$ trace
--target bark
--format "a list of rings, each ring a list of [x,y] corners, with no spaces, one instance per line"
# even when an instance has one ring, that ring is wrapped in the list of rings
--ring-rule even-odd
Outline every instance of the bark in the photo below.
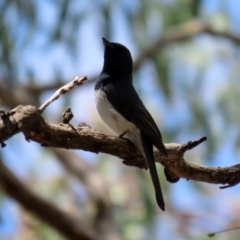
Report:
[[[22,132],[28,141],[32,140],[46,147],[62,148],[67,149],[76,149],[93,152],[94,153],[104,153],[113,155],[122,159],[124,164],[141,168],[147,168],[146,164],[140,153],[135,147],[134,145],[118,137],[106,135],[96,130],[90,128],[88,125],[84,124],[74,127],[70,124],[53,124],[45,122],[43,118],[34,106],[22,106],[22,105],[9,112],[1,112],[2,118],[0,122],[0,142],[5,143],[3,142],[17,133]],[[174,178],[180,177],[185,179],[217,184],[227,184],[224,187],[232,186],[238,184],[240,180],[240,164],[224,168],[216,167],[209,167],[186,161],[183,154],[207,139],[206,138],[202,138],[192,142],[190,141],[184,144],[172,143],[165,144],[168,153],[168,157],[163,156],[162,154],[155,149],[155,161],[162,164],[172,176]]]

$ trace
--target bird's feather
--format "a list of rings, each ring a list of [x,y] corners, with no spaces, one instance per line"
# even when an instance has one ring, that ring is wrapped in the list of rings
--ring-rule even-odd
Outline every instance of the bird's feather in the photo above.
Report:
[[[157,149],[163,154],[167,156],[167,152],[163,143],[162,142],[162,137],[160,132],[155,122],[143,104],[136,91],[132,84],[132,81],[127,79],[123,80],[124,84],[120,81],[112,81],[110,76],[105,75],[105,77],[101,77],[101,90],[105,93],[108,100],[119,113],[130,122],[134,123],[148,138]],[[127,91],[123,90],[127,87]],[[131,78],[131,76],[128,77]]]

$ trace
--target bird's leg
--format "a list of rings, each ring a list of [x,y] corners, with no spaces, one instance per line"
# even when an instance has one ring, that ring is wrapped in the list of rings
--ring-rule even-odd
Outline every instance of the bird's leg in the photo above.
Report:
[[[127,142],[131,144],[133,144],[131,140],[127,138],[124,137],[125,134],[129,132],[129,130],[124,131],[121,135],[120,133],[119,138],[121,138],[125,140]]]
[[[124,135],[128,132],[130,131],[128,130],[125,131],[121,134],[119,136],[120,138],[124,138]]]

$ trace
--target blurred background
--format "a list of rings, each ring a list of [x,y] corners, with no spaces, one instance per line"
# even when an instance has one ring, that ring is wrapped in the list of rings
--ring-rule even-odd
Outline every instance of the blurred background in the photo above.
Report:
[[[74,114],[73,125],[85,122],[93,128],[114,135],[101,121],[96,110],[94,100],[94,82],[102,67],[103,61],[102,37],[126,45],[131,51],[134,61],[134,84],[142,99],[157,123],[162,133],[164,141],[181,143],[207,136],[208,140],[186,154],[186,160],[205,165],[219,167],[234,165],[239,162],[240,150],[239,106],[240,98],[240,53],[237,39],[240,34],[240,1],[233,0],[72,0],[0,0],[0,108],[11,109],[20,104],[29,104],[40,106],[57,88],[70,81],[76,76],[88,76],[89,80],[83,85],[62,96],[43,113],[47,122],[59,123],[64,109],[70,105]],[[5,142],[8,146],[1,149],[0,157],[4,164],[34,192],[91,227],[96,228],[99,211],[108,211],[107,217],[113,232],[118,239],[135,240],[155,239],[198,240],[208,239],[207,233],[231,227],[240,226],[240,186],[220,190],[218,185],[189,181],[182,179],[176,184],[166,182],[162,166],[158,163],[158,170],[164,191],[166,209],[164,213],[159,210],[156,204],[151,180],[147,171],[123,165],[120,159],[104,154],[96,154],[80,151],[67,151],[42,148],[39,144],[26,142],[23,135],[19,134]],[[58,232],[26,211],[0,189],[0,240],[65,239]],[[240,239],[240,231],[233,231],[214,236],[214,239]],[[103,210],[97,203],[102,193],[106,199]]]

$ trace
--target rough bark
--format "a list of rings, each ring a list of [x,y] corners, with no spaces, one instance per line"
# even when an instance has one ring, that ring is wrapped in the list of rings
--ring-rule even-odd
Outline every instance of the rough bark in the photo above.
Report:
[[[104,153],[113,155],[122,159],[124,164],[141,168],[147,168],[145,161],[134,145],[118,137],[107,135],[91,128],[85,124],[82,124],[76,127],[69,124],[53,124],[45,122],[44,120],[38,111],[34,106],[19,106],[12,111],[5,113],[2,111],[2,119],[0,122],[0,142],[3,142],[17,133],[22,132],[28,141],[31,140],[40,143],[42,146],[69,149],[76,149],[93,152],[94,153]],[[218,167],[210,167],[201,165],[184,160],[184,153],[197,145],[207,139],[203,138],[199,140],[182,144],[174,143],[165,144],[169,156],[165,157],[155,149],[155,161],[166,167],[172,176],[198,181],[217,184],[227,184],[227,186],[232,186],[240,182],[240,166],[239,164],[229,167],[222,168]]]

